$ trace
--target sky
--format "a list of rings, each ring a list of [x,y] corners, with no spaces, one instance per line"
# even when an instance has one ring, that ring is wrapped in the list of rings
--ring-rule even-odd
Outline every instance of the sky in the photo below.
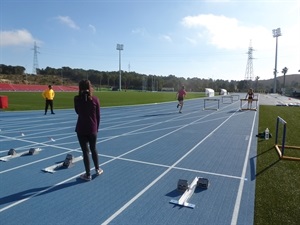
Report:
[[[0,0],[0,64],[26,67],[26,73],[32,73],[35,63],[41,70],[47,67],[58,68],[67,67],[87,70],[110,71],[118,71],[120,63],[122,71],[133,72],[147,75],[166,76],[173,75],[177,77],[221,80],[242,80],[248,77],[257,77],[261,80],[274,78],[276,43],[277,38],[277,76],[282,76],[281,70],[285,67],[289,68],[287,74],[299,74],[300,66],[300,0],[164,0]],[[273,37],[272,30],[281,28],[281,37]],[[253,48],[252,55],[253,60],[248,60],[249,47]],[[37,47],[37,61],[34,60],[34,42]],[[118,43],[123,45],[122,52],[116,49]]]

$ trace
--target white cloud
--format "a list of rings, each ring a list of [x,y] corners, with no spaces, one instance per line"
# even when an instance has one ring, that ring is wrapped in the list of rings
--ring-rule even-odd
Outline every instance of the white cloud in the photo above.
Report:
[[[195,31],[194,37],[189,37],[189,40],[194,40],[194,44],[197,38],[199,40],[205,38],[208,43],[221,49],[226,49],[230,50],[239,49],[245,49],[245,47],[249,45],[249,40],[253,40],[257,43],[256,47],[267,47],[271,36],[271,31],[265,28],[260,26],[248,27],[243,25],[236,19],[223,16],[219,16],[210,14],[201,14],[203,15],[192,16],[188,16],[182,19],[181,23],[185,27],[189,29],[194,29]]]
[[[137,29],[133,29],[132,32],[134,34],[138,34],[142,36],[144,36],[148,33],[147,32],[145,28],[135,28]]]
[[[24,29],[20,30],[6,31],[0,31],[0,38],[1,36],[0,46],[12,46],[33,44],[35,40],[31,34],[31,33]]]
[[[76,25],[76,24],[70,17],[66,16],[59,16],[57,17],[56,17],[61,23],[66,25],[73,29],[80,29],[79,26]]]
[[[185,37],[186,40],[193,45],[197,45],[198,44],[197,40],[193,38]]]
[[[96,33],[96,29],[95,26],[94,26],[90,24],[89,25],[88,27],[93,31],[91,32]]]
[[[164,40],[169,41],[167,42],[172,42],[172,38],[168,35],[163,35],[160,37]]]

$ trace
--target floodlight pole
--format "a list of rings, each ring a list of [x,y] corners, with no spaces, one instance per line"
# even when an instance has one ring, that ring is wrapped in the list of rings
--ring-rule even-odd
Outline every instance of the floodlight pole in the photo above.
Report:
[[[124,46],[122,45],[124,44],[117,44],[116,50],[117,49],[119,52],[119,91],[121,91],[121,51],[122,51]]]
[[[280,28],[276,28],[278,29],[273,29],[272,31],[273,33],[273,37],[277,38],[276,39],[276,44],[275,57],[275,61],[274,76],[274,84],[273,93],[274,93],[278,92],[276,91],[276,87],[277,81],[276,83],[277,67],[277,59],[278,43],[278,37],[281,36],[281,32]]]

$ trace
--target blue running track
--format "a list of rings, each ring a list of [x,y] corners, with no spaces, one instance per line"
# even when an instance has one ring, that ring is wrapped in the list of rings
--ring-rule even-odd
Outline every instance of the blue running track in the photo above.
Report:
[[[258,111],[239,111],[240,101],[223,102],[219,96],[219,110],[203,110],[204,99],[186,100],[182,114],[178,113],[177,102],[134,106],[101,108],[101,121],[97,145],[101,167],[105,172],[97,178],[92,169],[93,179],[89,182],[81,181],[78,176],[84,172],[83,160],[79,160],[72,167],[54,169],[53,174],[42,170],[63,162],[67,154],[71,154],[75,157],[81,157],[81,152],[74,129],[77,117],[73,109],[57,110],[55,115],[43,115],[43,111],[0,112],[0,189],[0,225],[99,225],[103,224],[128,225],[158,224],[183,225],[249,225],[254,223],[255,174],[258,120]],[[203,177],[209,180],[209,189],[197,188],[189,200],[196,208],[183,207],[168,203],[173,199],[178,200],[183,193],[177,191],[177,183],[179,179],[185,179],[191,183],[195,177]],[[217,108],[217,101],[206,101],[206,107]],[[6,156],[10,148],[15,149],[17,156]],[[36,148],[38,154],[28,155],[29,148]]]

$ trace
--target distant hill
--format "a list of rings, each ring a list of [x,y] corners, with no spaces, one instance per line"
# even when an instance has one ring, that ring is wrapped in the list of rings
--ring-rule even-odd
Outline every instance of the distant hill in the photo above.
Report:
[[[300,88],[300,74],[290,74],[285,76],[285,83],[286,87],[296,87]],[[266,86],[272,86],[274,81],[274,78],[266,80],[259,80],[258,82],[263,85]],[[284,76],[277,76],[277,80],[282,86],[284,82]]]

